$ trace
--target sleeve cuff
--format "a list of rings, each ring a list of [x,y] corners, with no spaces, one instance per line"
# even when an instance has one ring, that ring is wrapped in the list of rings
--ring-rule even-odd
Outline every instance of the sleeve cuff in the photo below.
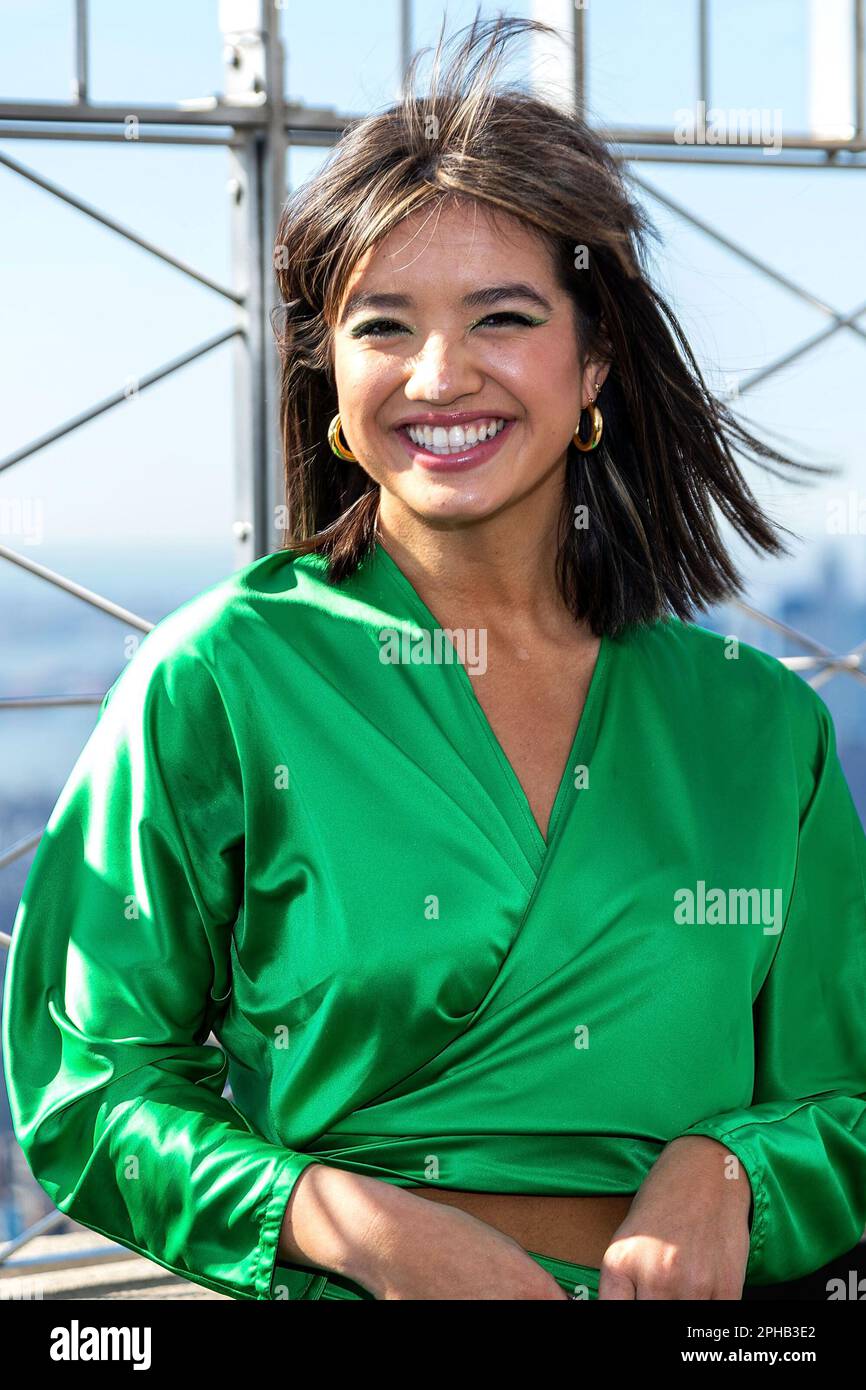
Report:
[[[273,1300],[273,1282],[279,1247],[279,1240],[286,1207],[299,1177],[310,1164],[322,1161],[314,1156],[301,1153],[288,1153],[273,1186],[263,1215],[254,1282],[256,1300]]]
[[[749,1222],[750,1236],[749,1254],[744,1279],[745,1283],[760,1282],[761,1265],[767,1231],[768,1217],[768,1196],[759,1159],[750,1149],[747,1141],[722,1125],[707,1121],[693,1126],[675,1137],[704,1136],[716,1140],[730,1150],[736,1157],[751,1186],[752,1198],[752,1210]]]

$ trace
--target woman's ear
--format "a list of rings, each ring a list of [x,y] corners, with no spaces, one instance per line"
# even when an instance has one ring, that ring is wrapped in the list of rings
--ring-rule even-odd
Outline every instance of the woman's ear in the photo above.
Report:
[[[599,373],[596,379],[603,384],[609,372],[613,358],[613,350],[604,320],[602,319],[599,324],[596,354]]]
[[[591,402],[600,391],[609,373],[611,362],[603,357],[593,355],[587,359],[584,369],[583,384],[584,394],[588,395]]]
[[[609,373],[612,363],[613,353],[603,320],[600,320],[593,334],[591,348],[584,365],[584,379],[589,388],[591,393],[595,392],[596,383],[600,391]]]

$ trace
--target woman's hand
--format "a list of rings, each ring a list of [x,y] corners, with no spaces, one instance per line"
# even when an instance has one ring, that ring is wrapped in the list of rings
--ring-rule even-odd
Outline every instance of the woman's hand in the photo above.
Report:
[[[317,1163],[307,1166],[295,1184],[284,1218],[280,1244],[281,1255],[295,1263],[311,1264],[339,1273],[366,1288],[378,1300],[568,1300],[558,1283],[513,1239],[458,1208],[418,1196],[390,1183]]]
[[[683,1136],[668,1144],[639,1188],[627,1216],[611,1240],[600,1268],[599,1299],[740,1300],[750,1248],[749,1216],[752,1196],[750,1181],[737,1160],[723,1144],[706,1136]]]

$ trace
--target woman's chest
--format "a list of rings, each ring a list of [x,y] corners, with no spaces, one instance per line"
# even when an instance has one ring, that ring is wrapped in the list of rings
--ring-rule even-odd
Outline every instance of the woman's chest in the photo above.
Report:
[[[728,750],[712,743],[684,749],[673,725],[665,742],[656,726],[648,743],[634,724],[610,723],[578,747],[585,776],[565,776],[553,837],[545,847],[529,834],[515,785],[482,728],[465,717],[460,731],[417,706],[412,724],[376,717],[344,702],[339,722],[312,709],[298,712],[247,760],[248,816],[244,910],[236,932],[238,969],[247,1002],[300,1024],[314,1016],[339,1018],[344,1039],[402,1027],[409,1013],[436,1041],[539,990],[568,1006],[595,998],[598,1013],[628,1007],[634,1020],[674,1012],[723,1019],[733,993],[742,1001],[756,996],[779,939],[795,868],[796,834],[789,835],[780,776],[756,782],[753,767],[731,761]]]
[[[484,672],[472,676],[473,691],[484,717],[510,771],[521,788],[541,837],[547,838],[553,808],[570,761],[599,649],[598,638],[574,648],[569,652],[552,653],[542,660],[532,659],[528,653],[496,652]]]
[[[720,835],[717,805],[701,796],[689,803],[653,798],[651,769],[643,779],[633,769],[625,800],[621,781],[592,759],[589,786],[564,808],[538,872],[518,872],[492,808],[472,819],[449,800],[438,780],[406,772],[401,783],[385,752],[372,770],[328,786],[324,801],[309,788],[312,806],[301,818],[261,819],[233,961],[233,1018],[242,1017],[245,1036],[266,1040],[302,1092],[314,1096],[323,1075],[345,1077],[354,1109],[436,1088],[447,1097],[471,1079],[491,1098],[546,1095],[544,1114],[601,1115],[625,1078],[639,1128],[648,1096],[677,1108],[712,1075],[720,1087],[749,1082],[753,1046],[752,1009],[776,950],[793,871],[755,819],[743,814]],[[361,1125],[376,1134],[376,1122],[365,1112]]]

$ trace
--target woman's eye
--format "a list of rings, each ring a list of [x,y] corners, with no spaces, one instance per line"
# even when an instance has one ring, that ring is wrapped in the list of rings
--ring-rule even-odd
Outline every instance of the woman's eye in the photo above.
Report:
[[[481,320],[475,326],[483,324],[496,323],[502,324],[513,323],[522,326],[529,326],[534,327],[543,320],[537,320],[513,311],[503,311],[492,314]]]
[[[388,336],[396,332],[406,331],[403,325],[391,320],[380,319],[364,323],[352,330],[351,336],[357,338],[371,336],[375,337]]]

